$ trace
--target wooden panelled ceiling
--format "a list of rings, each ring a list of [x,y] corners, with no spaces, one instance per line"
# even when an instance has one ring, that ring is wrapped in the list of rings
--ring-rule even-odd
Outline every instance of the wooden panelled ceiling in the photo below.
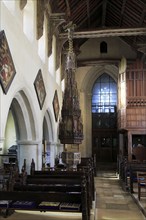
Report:
[[[108,37],[110,30],[115,31],[111,34],[116,37],[116,30],[121,30],[123,33],[118,35],[127,43],[134,48],[143,52],[146,53],[145,49],[146,47],[146,0],[48,0],[51,7],[52,13],[65,13],[66,21],[72,21],[76,26],[75,32],[82,33],[76,36],[78,43],[82,44],[88,38],[92,37],[93,31],[99,30],[103,32]],[[87,37],[84,37],[84,34],[87,34]],[[128,32],[128,34],[124,34]]]

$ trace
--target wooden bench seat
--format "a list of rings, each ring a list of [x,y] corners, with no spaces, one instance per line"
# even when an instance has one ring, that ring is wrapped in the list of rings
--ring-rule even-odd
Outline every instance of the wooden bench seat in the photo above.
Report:
[[[138,171],[137,173],[137,177],[138,191],[138,199],[140,200],[142,196],[145,196],[146,198],[146,171],[144,172],[142,172]],[[143,188],[145,191],[144,193],[142,190]]]
[[[16,209],[16,205],[18,205],[20,200],[20,205],[24,201],[29,201],[33,202],[33,206],[27,207],[25,202],[19,209],[34,210],[42,211],[43,210],[42,206],[38,206],[43,202],[56,202],[61,204],[64,203],[80,205],[80,211],[82,214],[82,220],[89,220],[90,218],[89,197],[88,199],[87,181],[84,172],[74,172],[69,175],[61,173],[57,175],[58,174],[50,175],[27,175],[25,184],[21,181],[15,183],[13,189],[15,191],[10,191],[0,192],[0,200],[11,200],[13,201],[11,206],[9,206],[9,210]],[[46,208],[45,207],[45,211],[50,211],[50,207]],[[65,211],[73,211],[67,207]],[[58,208],[57,211],[61,211]],[[12,205],[15,204],[15,206]]]
[[[80,193],[69,194],[62,192],[42,192],[34,191],[36,192],[28,191],[18,191],[8,192],[0,191],[0,201],[5,200],[11,201],[7,209],[14,210],[18,209],[23,210],[28,210],[45,211],[49,211],[54,210],[51,206],[44,208],[40,206],[39,205],[43,202],[54,202],[59,204],[66,203],[79,204],[81,208],[80,209],[79,211],[82,212],[82,208],[84,210],[82,207],[82,198]],[[88,213],[82,213],[82,219],[89,219],[87,214],[87,218],[84,216]],[[55,210],[56,211],[60,211],[59,205]],[[27,205],[26,206],[26,201],[29,204]],[[67,211],[72,211],[71,209]],[[0,206],[0,208],[4,208],[2,207]]]
[[[94,181],[93,176],[91,179],[90,172],[85,171],[34,171],[33,175],[27,175],[27,184],[31,184],[35,183],[40,184],[46,184],[44,183],[50,184],[54,183],[55,185],[55,181],[59,184],[63,184],[65,178],[66,183],[69,184],[80,184],[81,180],[82,182],[83,177],[86,182],[87,188],[87,197],[88,205],[91,209],[92,207],[92,202],[94,199]]]
[[[128,166],[129,173],[130,183],[129,188],[131,189],[129,189],[132,194],[134,192],[133,187],[133,183],[136,182],[137,182],[137,172],[142,172],[146,171],[146,163],[129,163]]]

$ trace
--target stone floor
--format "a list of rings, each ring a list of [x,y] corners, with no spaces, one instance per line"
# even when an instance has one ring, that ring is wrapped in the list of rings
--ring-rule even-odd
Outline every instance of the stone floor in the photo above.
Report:
[[[130,194],[129,192],[123,190],[123,189],[115,169],[112,169],[115,167],[110,167],[106,166],[108,167],[102,169],[102,167],[97,170],[97,177],[95,177],[95,181],[96,197],[97,198],[96,205],[96,219],[99,220],[141,220],[146,219],[146,218],[143,214],[138,205],[136,204],[137,198],[134,200]]]
[[[146,217],[146,188],[142,188],[142,195],[140,200],[139,202],[138,195],[138,190],[137,183],[134,183],[133,185],[133,189],[134,191],[131,195],[133,199],[136,203],[139,208],[143,213]]]
[[[6,218],[9,220],[81,220],[81,214],[79,213],[72,213],[68,214],[70,213],[58,212],[46,212],[30,211],[19,211],[17,210],[16,212],[11,215]],[[0,216],[0,219],[3,220],[4,218]]]
[[[139,207],[137,203],[136,192],[133,198],[132,197],[129,192],[123,190],[117,175],[116,173],[116,169],[103,169],[101,168],[97,170],[97,175],[95,178],[95,186],[96,194],[95,209],[93,209],[91,215],[91,219],[89,220],[141,220],[146,219]],[[70,220],[68,219],[77,220],[81,220],[81,214],[79,213],[65,213],[47,212],[43,213],[39,212],[32,212],[14,211],[16,212],[7,218],[9,220],[45,220]],[[146,199],[144,200],[142,199],[141,205],[146,207]],[[1,215],[0,219],[2,219]]]

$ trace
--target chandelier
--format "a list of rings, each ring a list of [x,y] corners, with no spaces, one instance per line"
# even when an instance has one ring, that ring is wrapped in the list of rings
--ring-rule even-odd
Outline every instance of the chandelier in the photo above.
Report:
[[[61,114],[61,118],[59,124],[59,138],[61,143],[64,144],[81,144],[83,139],[83,126],[81,118],[81,112],[79,102],[79,98],[77,86],[77,83],[75,79],[76,65],[76,61],[75,54],[73,50],[73,37],[74,25],[70,24],[68,28],[67,26],[68,35],[68,39],[69,47],[66,59],[65,72],[65,88],[62,107]]]

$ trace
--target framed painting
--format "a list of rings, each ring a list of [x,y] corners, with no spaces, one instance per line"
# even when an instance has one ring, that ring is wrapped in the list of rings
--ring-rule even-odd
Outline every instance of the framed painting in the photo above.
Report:
[[[57,90],[55,90],[55,92],[53,100],[53,106],[55,118],[56,122],[57,122],[60,108],[59,105],[58,97]]]
[[[16,73],[15,67],[12,58],[11,53],[9,47],[4,30],[0,32],[0,81],[3,91],[5,94],[7,93],[9,88]]]
[[[40,108],[41,110],[42,108],[45,100],[46,94],[46,92],[43,79],[41,68],[38,72],[38,73],[34,82],[34,86],[36,91],[37,96]]]

